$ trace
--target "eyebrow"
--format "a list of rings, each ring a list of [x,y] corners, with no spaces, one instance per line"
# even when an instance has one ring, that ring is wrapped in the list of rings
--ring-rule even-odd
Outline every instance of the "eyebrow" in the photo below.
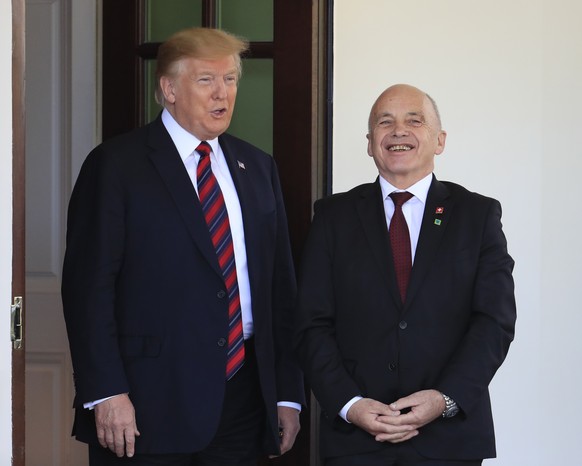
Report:
[[[196,72],[195,74],[200,75],[206,74],[213,75],[218,75],[222,73],[217,73],[213,70],[207,69],[203,69],[201,70]],[[224,73],[224,75],[237,74],[238,70],[237,68],[233,68]]]
[[[423,112],[419,111],[416,111],[412,112],[407,112],[406,115],[409,116],[418,116],[424,118],[425,118],[425,116]],[[378,119],[386,117],[390,117],[394,118],[393,114],[389,112],[384,112],[377,115],[377,119]]]

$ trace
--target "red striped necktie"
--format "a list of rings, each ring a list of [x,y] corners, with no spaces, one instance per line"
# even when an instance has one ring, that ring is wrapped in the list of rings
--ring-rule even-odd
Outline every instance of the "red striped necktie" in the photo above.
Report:
[[[224,278],[229,300],[228,313],[229,317],[228,348],[226,372],[227,380],[231,379],[244,363],[245,352],[240,301],[233,244],[228,215],[223,196],[218,183],[211,169],[210,155],[211,146],[203,140],[195,150],[201,155],[197,168],[197,176],[198,192],[205,218]]]
[[[395,210],[390,223],[389,230],[389,234],[396,275],[397,280],[402,302],[405,302],[407,288],[412,266],[411,245],[408,227],[402,211],[402,205],[414,196],[408,192],[394,192],[390,194],[395,206]]]

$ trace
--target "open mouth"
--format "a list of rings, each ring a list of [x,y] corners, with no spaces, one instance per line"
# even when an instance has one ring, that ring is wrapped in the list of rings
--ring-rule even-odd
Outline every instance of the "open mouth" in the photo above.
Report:
[[[226,112],[226,108],[221,108],[219,109],[218,109],[211,111],[211,114],[215,116],[219,117],[225,114]]]
[[[388,147],[389,152],[390,151],[397,152],[403,152],[408,151],[413,149],[413,146],[405,144],[400,144],[398,145],[392,145]]]

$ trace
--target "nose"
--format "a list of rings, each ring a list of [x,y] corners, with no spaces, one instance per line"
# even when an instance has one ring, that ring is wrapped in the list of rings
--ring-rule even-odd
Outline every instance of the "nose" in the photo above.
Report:
[[[392,136],[399,137],[407,136],[408,134],[408,129],[405,123],[403,122],[396,122],[393,126]]]
[[[226,84],[223,79],[216,79],[214,80],[214,84],[213,95],[214,99],[219,100],[225,99],[227,95],[227,89]]]

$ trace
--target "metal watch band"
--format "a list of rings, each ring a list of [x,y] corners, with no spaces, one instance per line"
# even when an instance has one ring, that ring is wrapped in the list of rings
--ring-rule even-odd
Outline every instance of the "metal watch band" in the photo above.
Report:
[[[449,418],[454,416],[458,413],[459,409],[457,404],[454,400],[443,393],[441,393],[445,402],[445,408],[443,412],[442,413],[442,417],[445,418]]]

